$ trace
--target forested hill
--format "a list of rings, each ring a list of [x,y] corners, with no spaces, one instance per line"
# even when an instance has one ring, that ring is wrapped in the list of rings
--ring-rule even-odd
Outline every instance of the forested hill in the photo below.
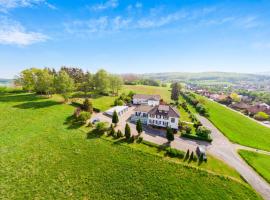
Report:
[[[145,78],[154,79],[166,82],[169,81],[185,81],[183,82],[190,81],[218,81],[231,82],[233,83],[241,81],[269,81],[270,83],[270,74],[245,74],[241,73],[221,72],[210,72],[192,73],[186,72],[188,73],[182,72],[171,72],[167,73],[155,73],[143,74],[142,76]]]

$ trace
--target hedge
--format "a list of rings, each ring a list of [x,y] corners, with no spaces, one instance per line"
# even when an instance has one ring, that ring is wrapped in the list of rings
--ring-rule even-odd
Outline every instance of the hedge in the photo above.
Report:
[[[201,137],[196,135],[195,137],[195,135],[182,133],[181,136],[187,138],[198,140],[210,142],[212,142],[212,138],[207,138]]]

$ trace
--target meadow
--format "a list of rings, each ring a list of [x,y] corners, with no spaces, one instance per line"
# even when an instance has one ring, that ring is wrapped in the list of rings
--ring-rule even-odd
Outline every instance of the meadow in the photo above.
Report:
[[[233,142],[243,145],[259,149],[270,151],[270,128],[265,127],[254,121],[238,113],[233,111],[218,103],[206,99],[205,104],[209,111],[209,120],[226,136]]]
[[[133,148],[96,137],[86,137],[89,128],[70,126],[69,120],[74,110],[72,106],[61,103],[53,99],[48,99],[25,93],[17,94],[2,94],[0,96],[0,139],[1,153],[0,164],[1,168],[0,173],[0,196],[4,199],[129,199],[185,199],[189,198],[210,199],[217,199],[221,196],[225,199],[261,199],[250,187],[242,183],[223,176],[213,174],[197,169],[170,162],[162,158]]]
[[[243,150],[239,150],[239,153],[244,160],[256,171],[269,183],[270,183],[270,155],[267,155],[254,152],[250,151]]]

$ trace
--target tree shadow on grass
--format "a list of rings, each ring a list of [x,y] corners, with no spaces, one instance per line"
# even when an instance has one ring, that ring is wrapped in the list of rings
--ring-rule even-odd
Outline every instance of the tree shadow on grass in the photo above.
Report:
[[[126,139],[127,138],[123,138],[119,139],[113,142],[114,145],[119,145],[125,143],[129,143],[127,144],[133,143],[131,141]]]
[[[23,102],[28,101],[26,102],[39,100],[41,99],[45,99],[45,97],[38,96],[34,94],[19,94],[13,95],[15,94],[10,95],[9,93],[7,94],[8,93],[1,95],[0,96],[0,102]]]
[[[14,108],[25,109],[40,109],[49,107],[61,104],[61,103],[53,101],[41,101],[39,102],[29,102],[20,104],[13,106]]]
[[[99,138],[104,134],[99,131],[95,129],[94,129],[89,132],[87,134],[86,138],[89,139],[95,139]]]
[[[67,117],[64,123],[64,125],[67,125],[67,129],[77,129],[83,126],[83,124],[79,122],[76,122],[76,120],[74,116],[75,115],[70,115],[72,116]]]

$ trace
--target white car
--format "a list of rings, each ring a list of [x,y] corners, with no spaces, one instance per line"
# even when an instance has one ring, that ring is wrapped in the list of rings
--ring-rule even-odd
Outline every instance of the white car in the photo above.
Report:
[[[100,122],[100,119],[99,118],[95,118],[93,119],[92,119],[91,123],[94,124]]]
[[[270,121],[263,121],[264,124],[270,125]]]

